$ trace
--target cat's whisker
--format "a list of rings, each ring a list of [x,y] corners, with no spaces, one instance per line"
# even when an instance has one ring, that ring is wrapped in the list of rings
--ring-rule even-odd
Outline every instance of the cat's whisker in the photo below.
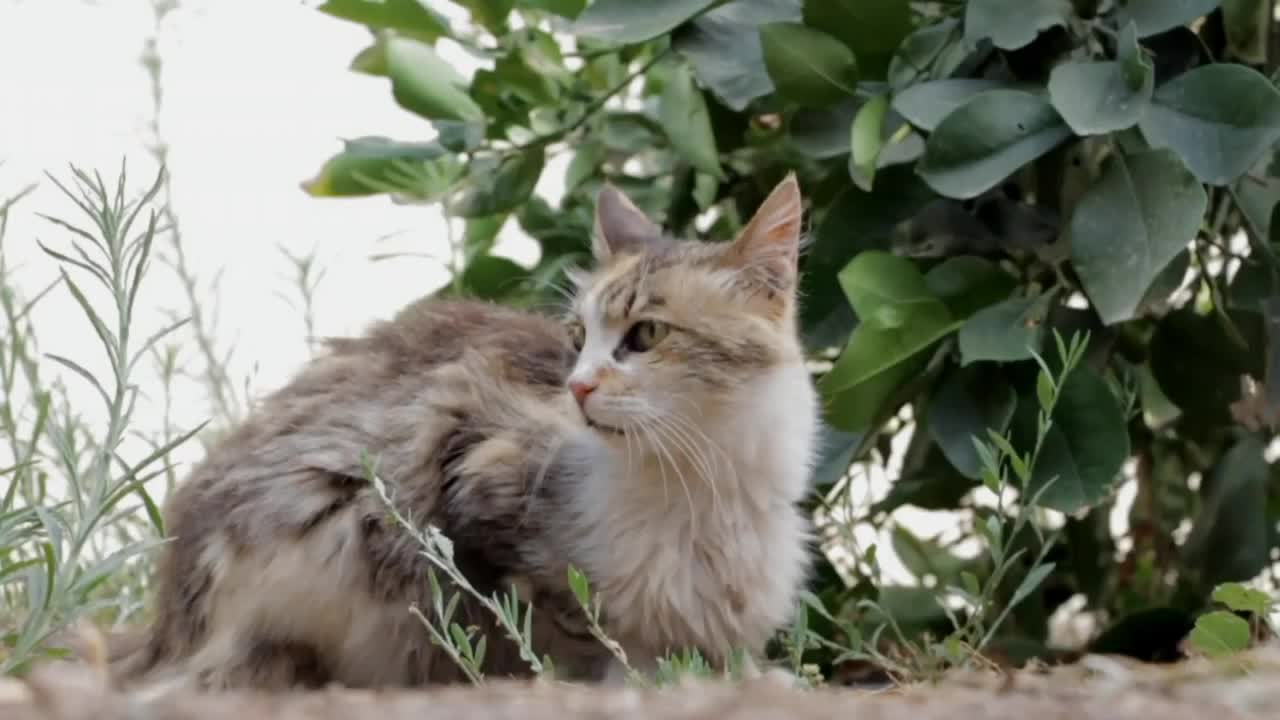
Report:
[[[716,482],[714,469],[710,460],[689,434],[678,426],[672,423],[668,417],[654,413],[650,418],[654,424],[656,430],[660,430],[663,436],[674,441],[684,452],[695,470],[701,475],[703,480],[710,488],[712,493],[713,511],[718,511],[720,498]]]
[[[699,423],[686,415],[674,409],[667,413],[668,420],[679,425],[692,434],[696,434],[708,447],[716,452],[723,460],[732,476],[732,484],[737,487],[738,481],[737,469],[728,452],[717,442],[703,430]],[[675,396],[675,399],[679,400],[690,406],[701,419],[704,413],[701,405],[688,398]]]
[[[668,414],[668,420],[681,424],[688,432],[697,434],[707,446],[718,453],[728,468],[729,472],[733,474],[733,484],[738,485],[737,468],[726,450],[702,429],[699,425],[689,418],[675,411]]]
[[[695,470],[703,477],[703,482],[712,490],[712,512],[719,512],[719,505],[721,498],[716,482],[716,475],[703,451],[681,430],[662,418],[656,418],[655,427],[663,428],[663,433],[683,448]]]
[[[628,426],[630,424],[624,424],[623,431],[623,435],[627,453],[626,470],[627,479],[630,480],[637,469],[632,451],[632,443],[633,435],[630,431],[632,428]],[[664,482],[664,502],[669,501],[666,484]],[[640,440],[637,438],[637,445]]]
[[[699,418],[703,418],[704,414],[702,405],[696,402],[693,398],[680,395],[672,395],[671,398],[687,405],[693,409],[697,414]]]
[[[669,505],[669,493],[668,480],[665,468],[662,462],[662,458],[655,453],[655,458],[663,484],[664,498],[664,506]],[[653,445],[655,444],[650,433],[642,421],[634,421],[633,427],[644,436],[643,441]],[[641,438],[637,438],[638,443]]]
[[[564,300],[566,307],[572,305],[576,295],[576,289],[568,287],[553,281],[548,281],[543,286],[553,291]]]
[[[696,533],[698,515],[691,490],[679,466],[669,449],[662,443],[662,439],[656,428],[641,421],[639,425],[650,439],[654,447],[671,465],[673,470],[681,484],[686,496],[690,518],[690,525],[691,539]],[[660,458],[659,467],[663,467]]]

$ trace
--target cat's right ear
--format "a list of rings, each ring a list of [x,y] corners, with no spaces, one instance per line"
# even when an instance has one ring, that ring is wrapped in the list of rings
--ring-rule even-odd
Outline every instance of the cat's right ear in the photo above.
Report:
[[[646,244],[662,234],[661,228],[651,220],[620,190],[611,184],[606,183],[596,196],[594,229],[592,241],[593,255],[598,262],[606,261],[618,253],[637,252]]]

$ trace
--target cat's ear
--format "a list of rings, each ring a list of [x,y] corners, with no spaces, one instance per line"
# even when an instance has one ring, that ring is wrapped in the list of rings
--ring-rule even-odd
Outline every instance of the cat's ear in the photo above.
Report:
[[[604,261],[621,252],[635,252],[662,234],[661,228],[652,221],[620,190],[607,182],[596,196],[594,228],[592,243],[592,251],[597,261]]]
[[[803,200],[795,173],[790,171],[764,201],[737,238],[728,249],[728,259],[734,265],[763,282],[773,291],[787,292],[795,286],[803,219]]]

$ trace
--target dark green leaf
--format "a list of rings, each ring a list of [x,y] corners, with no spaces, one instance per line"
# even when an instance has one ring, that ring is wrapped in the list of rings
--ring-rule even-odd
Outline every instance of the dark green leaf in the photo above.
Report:
[[[805,25],[830,32],[854,51],[866,75],[883,78],[893,53],[912,29],[909,0],[805,0],[803,14]]]
[[[989,190],[1021,167],[1044,154],[1072,135],[1046,98],[1018,90],[996,89],[978,93],[944,118],[928,138],[924,155],[918,164],[918,172],[938,192],[949,197],[964,199],[975,197]]]
[[[852,98],[829,108],[801,108],[794,113],[788,126],[791,144],[801,153],[810,157],[822,159],[849,154],[851,145],[850,128],[862,104]]]
[[[820,383],[825,393],[836,393],[862,383],[910,359],[955,329],[955,325],[945,304],[929,293],[922,276],[910,261],[878,251],[869,251],[858,255],[840,274],[840,281],[854,308],[863,321],[854,331],[845,350]]]
[[[605,148],[600,142],[588,141],[576,147],[574,155],[565,173],[565,191],[571,193],[586,181],[599,173],[605,158]]]
[[[468,261],[472,258],[488,253],[492,248],[500,231],[508,218],[505,213],[471,218],[466,223],[464,234],[464,254]]]
[[[894,109],[914,125],[926,131],[933,131],[946,116],[978,93],[988,90],[1008,87],[1004,84],[993,80],[978,78],[948,78],[925,82],[909,86],[894,97],[892,105]]]
[[[472,122],[484,122],[485,113],[467,93],[465,80],[454,71],[451,65],[440,57],[431,46],[408,38],[392,36],[385,40],[385,55],[387,72],[391,79],[395,99],[402,107],[426,118]]]
[[[1071,0],[970,0],[967,4],[964,24],[966,38],[972,42],[989,38],[996,47],[1007,50],[1014,50],[1030,44],[1040,32],[1050,28],[1064,26],[1072,14]]]
[[[438,120],[432,123],[437,131],[437,142],[450,151],[456,153],[463,153],[468,152],[480,146],[484,139],[485,125],[481,122],[461,122]]]
[[[1210,657],[1221,657],[1245,650],[1249,647],[1251,634],[1248,622],[1233,613],[1225,611],[1213,611],[1197,618],[1194,628],[1189,636],[1190,644],[1200,652]]]
[[[1217,7],[1222,0],[1130,0],[1116,12],[1121,23],[1132,21],[1137,25],[1139,37],[1146,37],[1186,24],[1207,14]]]
[[[500,300],[509,297],[523,289],[523,283],[528,277],[528,271],[508,258],[491,255],[484,255],[472,259],[462,274],[463,291],[468,295],[491,300]]]
[[[580,219],[571,213],[564,213],[550,207],[542,197],[532,195],[518,211],[517,219],[522,230],[540,245],[544,256],[554,257],[590,251],[590,242],[591,222],[589,217]]]
[[[1118,42],[1118,58],[1114,61],[1068,62],[1057,65],[1051,73],[1048,88],[1053,105],[1077,135],[1105,134],[1126,129],[1138,123],[1147,109],[1154,90],[1155,68],[1138,45],[1135,26],[1131,23],[1122,32]]]
[[[1075,368],[1066,378],[1052,417],[1053,423],[1047,434],[1027,489],[1028,497],[1040,493],[1039,505],[1068,514],[1073,514],[1101,503],[1109,496],[1129,453],[1129,437],[1121,408],[1106,381],[1089,367],[1082,365]],[[1015,448],[1032,448],[1035,444],[1038,407],[1033,397],[1020,400],[1013,425]]]
[[[1033,358],[1033,352],[1039,352],[1043,336],[1043,322],[1048,313],[1052,294],[1047,293],[1039,296],[1024,298],[1012,298],[978,311],[969,318],[960,329],[958,338],[963,366],[980,361],[1014,362]]]
[[[963,319],[984,308],[1007,298],[1017,285],[1017,280],[995,263],[977,256],[966,255],[949,258],[930,269],[925,278],[929,290],[949,307],[956,318]]]
[[[1140,125],[1144,136],[1153,147],[1169,147],[1179,154],[1196,177],[1206,184],[1224,185],[1240,177],[1280,138],[1280,92],[1260,73],[1243,65],[1215,63],[1186,72],[1158,88]]]
[[[569,30],[572,34],[591,37],[617,44],[631,44],[646,41],[668,32],[711,7],[716,0],[653,0],[639,4],[631,0],[596,0],[579,14]]]
[[[1274,3],[1269,0],[1221,0],[1224,25],[1230,51],[1236,58],[1245,63],[1255,65],[1261,65],[1267,61],[1267,37]]]
[[[697,169],[719,179],[726,178],[719,163],[719,157],[706,103],[700,90],[695,86],[692,74],[686,65],[681,64],[668,76],[659,104],[659,115],[671,145]]]
[[[497,60],[493,68],[494,78],[497,85],[496,98],[510,109],[524,111],[531,107],[554,104],[559,98],[561,90],[554,77],[564,71],[559,62],[558,50],[554,56],[538,52],[528,51],[508,55]],[[544,131],[549,131],[562,124],[552,119]],[[534,60],[540,67],[534,67],[526,58]]]
[[[805,255],[801,283],[801,293],[805,300],[800,310],[807,343],[816,348],[843,345],[855,321],[839,285],[838,274],[855,256],[866,250],[888,248],[891,236],[898,225],[917,213],[935,196],[908,165],[881,169],[873,192],[869,193],[850,185],[833,199],[817,229],[817,239]]]
[[[1085,290],[1105,324],[1111,325],[1132,318],[1156,276],[1195,238],[1208,204],[1205,190],[1174,153],[1168,150],[1153,150],[1130,156],[1112,155],[1099,181],[1088,189],[1078,203],[1070,222],[1071,258]]]
[[[878,251],[860,253],[841,274],[841,281],[860,315],[877,318],[875,322],[863,322],[853,332],[844,351],[818,383],[826,401],[826,420],[836,428],[852,432],[865,430],[895,390],[920,367],[925,358],[924,351],[955,328],[945,304],[928,295],[922,278],[910,262]]]
[[[1148,350],[1153,375],[1164,394],[1183,411],[1182,423],[1212,427],[1231,422],[1230,405],[1240,399],[1240,376],[1246,374],[1256,378],[1264,377],[1265,355],[1255,349],[1265,347],[1265,334],[1259,313],[1236,310],[1228,311],[1228,315],[1252,351],[1236,344],[1215,315],[1200,315],[1188,306],[1164,317],[1156,328]]]
[[[857,384],[839,391],[824,391],[824,420],[836,429],[852,433],[862,433],[871,429],[871,425],[897,389],[923,367],[926,359],[919,353]],[[862,342],[874,342],[865,338]],[[856,341],[851,337],[850,344]],[[861,327],[853,333],[858,333]]]
[[[542,172],[545,156],[543,148],[539,146],[506,156],[495,165],[487,164],[482,166],[475,159],[465,188],[453,206],[454,211],[463,217],[487,216],[512,210],[528,199],[532,193]]]
[[[765,66],[774,85],[781,95],[801,105],[820,107],[831,105],[853,94],[858,80],[857,63],[851,50],[831,35],[795,22],[774,22],[762,26],[759,31]]]
[[[402,178],[402,168],[420,168],[425,164],[446,155],[446,150],[437,143],[403,143],[380,137],[364,137],[344,142],[343,151],[326,161],[317,175],[301,184],[306,192],[316,197],[332,197],[376,194],[382,192],[384,184],[397,185]]]
[[[1274,151],[1263,154],[1246,175],[1233,184],[1239,208],[1249,223],[1256,227],[1261,237],[1270,237],[1273,212],[1280,201],[1280,177],[1272,176],[1269,171],[1277,157]],[[1273,246],[1280,247],[1273,237],[1272,242]]]
[[[946,18],[921,27],[906,37],[893,56],[888,71],[888,79],[894,91],[900,91],[924,79],[938,79],[948,77],[967,54],[959,22],[954,18]]]
[[[613,150],[632,154],[641,152],[661,143],[665,134],[658,125],[646,116],[636,113],[619,113],[606,116],[600,130],[600,139],[606,147]]]
[[[854,330],[847,346],[823,381],[823,389],[828,394],[838,393],[868,381],[911,359],[954,330],[955,326],[944,306],[939,303],[922,307],[911,314],[909,324],[895,329],[883,329],[864,324]]]
[[[673,36],[673,47],[689,60],[700,83],[716,96],[723,105],[737,112],[743,111],[752,100],[773,93],[775,88],[765,66],[759,31],[759,26],[774,22],[801,20],[800,0],[734,0],[710,11],[678,29]]]
[[[316,9],[332,16],[360,23],[371,28],[387,28],[432,43],[442,36],[448,36],[450,32],[448,21],[420,0],[327,0]]]
[[[982,465],[973,440],[986,442],[989,430],[1002,434],[1007,428],[1016,407],[1017,395],[1013,388],[1003,380],[998,370],[990,366],[977,365],[955,371],[941,383],[929,403],[927,417],[929,433],[955,469],[967,478],[976,479],[980,477]]]
[[[1184,546],[1187,562],[1200,570],[1200,581],[1209,587],[1224,582],[1245,582],[1253,579],[1269,565],[1269,555],[1267,503],[1269,468],[1264,456],[1265,446],[1255,434],[1243,434],[1218,461],[1204,481],[1203,501]]]
[[[943,305],[929,290],[924,278],[912,261],[880,251],[867,251],[854,258],[838,275],[840,285],[853,308],[864,323],[880,329],[893,329],[903,327],[913,312],[920,308]]]

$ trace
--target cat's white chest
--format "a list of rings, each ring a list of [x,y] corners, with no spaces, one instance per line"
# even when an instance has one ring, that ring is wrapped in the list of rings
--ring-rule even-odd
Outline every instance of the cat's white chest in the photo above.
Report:
[[[584,566],[602,598],[609,628],[630,652],[645,654],[633,660],[651,668],[652,655],[694,645],[716,655],[738,649],[758,652],[773,631],[790,620],[795,598],[808,570],[808,524],[795,506],[806,490],[815,423],[812,406],[803,393],[774,398],[767,387],[760,402],[776,399],[778,404],[742,415],[741,427],[725,427],[707,440],[718,447],[695,457],[665,454],[638,467],[623,454],[615,458],[609,473],[597,475],[583,484],[579,512],[588,521],[573,553]]]

